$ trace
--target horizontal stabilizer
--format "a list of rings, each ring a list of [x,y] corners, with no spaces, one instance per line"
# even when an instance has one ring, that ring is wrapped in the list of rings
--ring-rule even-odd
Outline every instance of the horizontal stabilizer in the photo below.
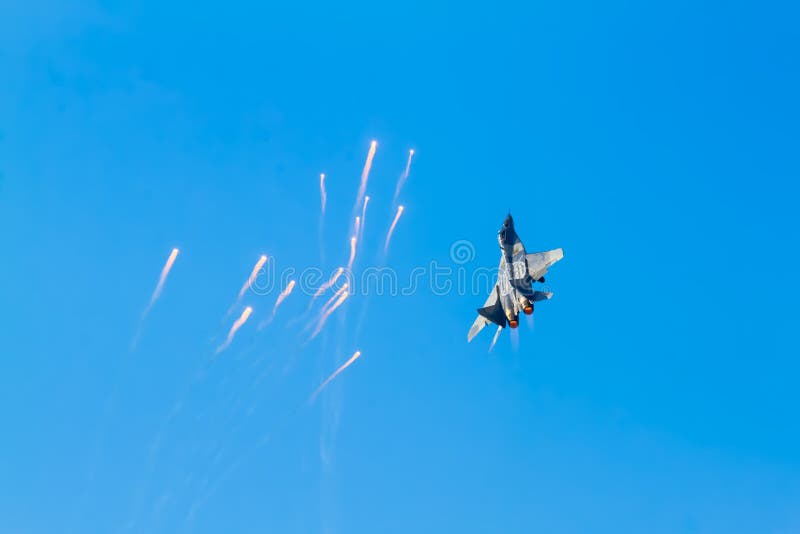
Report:
[[[493,323],[497,324],[498,326],[505,327],[507,321],[505,313],[499,300],[492,305],[478,309],[478,314]]]

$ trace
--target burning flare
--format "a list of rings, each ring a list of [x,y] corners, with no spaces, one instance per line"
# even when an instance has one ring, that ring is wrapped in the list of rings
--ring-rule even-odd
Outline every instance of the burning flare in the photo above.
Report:
[[[385,242],[384,253],[387,253],[390,241],[398,221],[404,210],[404,206],[398,206],[397,212],[388,232]]]
[[[156,301],[160,296],[167,278],[179,252],[179,248],[173,248],[161,272],[158,283],[144,312],[143,313],[142,317],[146,316]]]
[[[231,343],[237,331],[243,326],[250,316],[252,312],[252,308],[249,306],[244,309],[241,315],[234,323],[229,332],[225,342],[216,349],[216,354],[218,354],[227,348]]]
[[[272,317],[274,317],[276,313],[278,308],[285,299],[290,295],[292,291],[295,286],[295,281],[291,280],[287,285],[285,289],[280,293],[274,305],[272,312]]]
[[[361,356],[361,351],[356,351],[352,356],[323,382],[312,394],[309,398],[309,404],[311,404],[326,386],[348,367],[356,360]]]
[[[403,172],[400,176],[397,183],[396,189],[393,200],[393,204],[396,203],[400,192],[403,186],[409,175],[412,158],[414,154],[414,150],[410,149],[407,161],[405,168]]]
[[[358,206],[361,204],[365,194],[370,170],[377,146],[377,141],[373,140],[370,145],[370,147],[361,176],[361,181],[353,211],[357,210]]]
[[[327,198],[325,186],[325,175],[323,172],[320,176],[320,184],[321,206],[321,213],[324,217],[326,206],[326,202]]]
[[[258,260],[253,268],[251,273],[246,281],[240,290],[237,300],[242,298],[247,290],[250,288],[257,278],[260,271],[266,262],[268,258],[266,255],[262,255]]]
[[[276,314],[279,307],[282,303],[291,293],[295,286],[295,281],[291,279],[285,288],[278,296],[272,310],[270,317],[259,324],[258,328],[259,332],[262,329],[273,320]]]

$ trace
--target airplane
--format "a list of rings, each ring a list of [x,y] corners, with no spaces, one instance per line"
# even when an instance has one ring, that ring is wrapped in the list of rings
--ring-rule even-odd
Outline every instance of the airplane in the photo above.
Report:
[[[504,329],[507,324],[513,329],[518,327],[520,310],[527,315],[533,314],[535,302],[550,299],[553,294],[549,292],[534,290],[533,283],[537,282],[544,283],[544,277],[549,267],[563,258],[563,250],[559,248],[544,252],[528,254],[515,230],[513,218],[509,212],[498,234],[501,255],[497,282],[483,306],[477,310],[478,315],[468,333],[468,343],[487,325],[493,323]]]

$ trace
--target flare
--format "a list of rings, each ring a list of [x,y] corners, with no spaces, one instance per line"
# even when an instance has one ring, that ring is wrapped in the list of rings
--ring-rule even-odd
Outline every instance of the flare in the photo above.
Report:
[[[341,373],[361,356],[361,351],[356,351],[352,356],[323,382],[312,394],[309,399],[309,404],[312,403],[325,387]]]
[[[238,299],[241,299],[244,295],[246,291],[250,288],[257,278],[260,271],[268,259],[266,255],[262,255],[258,260],[252,270],[252,271],[247,280],[242,287],[238,295]]]
[[[393,204],[395,204],[402,188],[409,175],[412,158],[414,154],[414,150],[410,149],[407,161],[405,168],[403,172],[400,176],[397,183],[396,189],[393,200]]]
[[[370,148],[362,171],[360,184],[355,204],[353,210],[355,212],[360,204],[361,204],[365,194],[370,170],[371,168],[377,145],[377,141],[373,140],[370,145]]]
[[[320,185],[321,207],[321,213],[324,217],[326,206],[326,200],[327,198],[325,186],[325,175],[323,172],[320,176]]]
[[[167,278],[170,272],[179,252],[179,248],[173,248],[162,270],[156,287],[152,295],[148,305],[143,313],[143,317],[147,315],[156,301],[160,296]]]
[[[400,205],[398,209],[394,219],[391,225],[385,241],[384,253],[387,253],[390,241],[398,221],[404,210],[404,206]]]
[[[241,315],[234,323],[229,332],[225,342],[216,349],[216,354],[218,354],[226,349],[231,343],[237,331],[243,326],[250,316],[252,312],[252,308],[249,306],[244,309]]]

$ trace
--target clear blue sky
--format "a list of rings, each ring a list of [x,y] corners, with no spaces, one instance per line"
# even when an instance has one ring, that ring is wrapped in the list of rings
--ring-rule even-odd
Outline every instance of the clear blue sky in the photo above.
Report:
[[[800,531],[798,200],[800,192],[797,7],[788,2],[658,2],[380,3],[172,2],[13,0],[0,6],[0,531],[9,533],[300,532],[349,533],[790,533]],[[564,247],[565,257],[547,277],[555,298],[537,307],[535,326],[522,322],[515,344],[507,332],[489,355],[489,331],[468,345],[465,334],[484,295],[435,295],[424,288],[407,297],[352,299],[313,342],[303,345],[307,298],[292,294],[271,326],[257,333],[276,296],[246,296],[255,312],[226,352],[207,363],[235,317],[223,318],[259,253],[270,254],[282,267],[318,265],[318,172],[328,173],[328,206],[323,243],[326,270],[346,261],[348,221],[370,139],[380,141],[368,192],[372,196],[359,267],[376,260],[391,216],[391,197],[409,147],[418,151],[402,200],[407,205],[386,262],[403,273],[434,260],[448,264],[450,243],[463,238],[475,243],[474,267],[497,265],[496,230],[510,207],[528,250]],[[182,249],[161,297],[143,324],[137,350],[127,350],[170,248]],[[365,354],[308,407],[308,394],[358,347]]]

